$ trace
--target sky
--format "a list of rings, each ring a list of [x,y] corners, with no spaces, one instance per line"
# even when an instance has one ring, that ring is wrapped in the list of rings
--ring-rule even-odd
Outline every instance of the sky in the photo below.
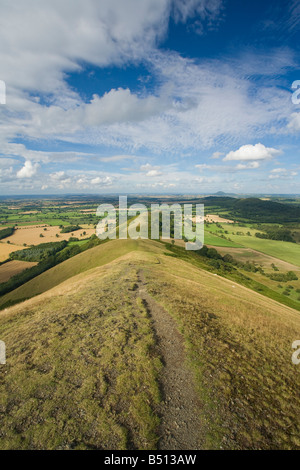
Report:
[[[203,194],[219,192],[246,194],[300,194],[300,0],[294,0],[53,0],[0,0],[0,195],[37,194]]]

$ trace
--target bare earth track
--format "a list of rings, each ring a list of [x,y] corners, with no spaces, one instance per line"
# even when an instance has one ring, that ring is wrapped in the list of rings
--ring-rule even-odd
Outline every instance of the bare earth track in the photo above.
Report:
[[[153,321],[153,326],[156,335],[159,353],[162,359],[163,367],[160,379],[160,384],[162,395],[162,401],[159,408],[158,413],[161,419],[160,436],[158,444],[158,449],[165,450],[196,450],[201,449],[201,425],[199,417],[199,412],[200,404],[195,392],[192,373],[189,369],[186,363],[186,357],[183,339],[182,335],[179,333],[175,322],[167,311],[154,300],[147,292],[147,284],[141,271],[138,275],[138,279],[139,277],[137,295],[143,300],[144,305]]]

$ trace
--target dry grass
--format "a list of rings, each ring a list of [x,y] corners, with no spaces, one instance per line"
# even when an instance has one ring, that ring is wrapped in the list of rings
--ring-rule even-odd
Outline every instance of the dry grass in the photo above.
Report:
[[[0,283],[6,282],[7,281],[13,276],[29,268],[38,264],[39,263],[33,262],[28,262],[15,260],[4,264],[4,265],[0,266]]]
[[[217,215],[213,214],[208,214],[205,216],[205,220],[206,222],[215,223],[227,223],[232,224],[235,222],[232,220],[223,218]]]

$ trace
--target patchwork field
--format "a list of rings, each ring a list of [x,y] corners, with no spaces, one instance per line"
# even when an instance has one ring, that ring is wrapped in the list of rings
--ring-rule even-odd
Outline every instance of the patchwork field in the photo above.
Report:
[[[300,246],[295,243],[274,240],[270,240],[260,239],[255,237],[232,235],[229,237],[235,242],[248,248],[252,248],[253,249],[274,257],[295,265],[300,267]]]
[[[258,251],[248,248],[238,247],[240,248],[223,247],[219,247],[218,252],[223,256],[229,254],[235,258],[238,261],[245,263],[248,261],[257,263],[268,270],[272,270],[272,265],[276,265],[281,271],[300,271],[300,267],[294,264],[287,262],[275,257],[270,256]]]

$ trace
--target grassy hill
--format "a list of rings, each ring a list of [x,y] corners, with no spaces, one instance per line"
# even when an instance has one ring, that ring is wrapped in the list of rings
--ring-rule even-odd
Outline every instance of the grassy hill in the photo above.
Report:
[[[92,268],[106,264],[123,255],[131,251],[140,249],[138,242],[133,240],[121,241],[118,240],[110,242],[110,247],[108,250],[105,244],[93,248],[65,261],[61,264],[56,266],[40,275],[11,292],[1,297],[0,302],[0,307],[9,302],[14,302],[30,298],[46,291],[66,280],[78,274],[86,271]],[[145,250],[151,248],[151,246]]]
[[[291,361],[291,343],[300,337],[300,316],[298,312],[230,281],[201,269],[173,256],[162,243],[150,241],[116,240],[90,250],[67,261],[40,276],[38,286],[30,285],[38,296],[0,312],[0,337],[7,345],[7,365],[0,367],[0,449],[182,449],[186,448],[249,449],[300,449],[299,398],[300,375]],[[179,357],[167,358],[167,350],[180,351]],[[180,378],[173,387],[171,378],[173,369]],[[17,294],[26,297],[26,291]]]

